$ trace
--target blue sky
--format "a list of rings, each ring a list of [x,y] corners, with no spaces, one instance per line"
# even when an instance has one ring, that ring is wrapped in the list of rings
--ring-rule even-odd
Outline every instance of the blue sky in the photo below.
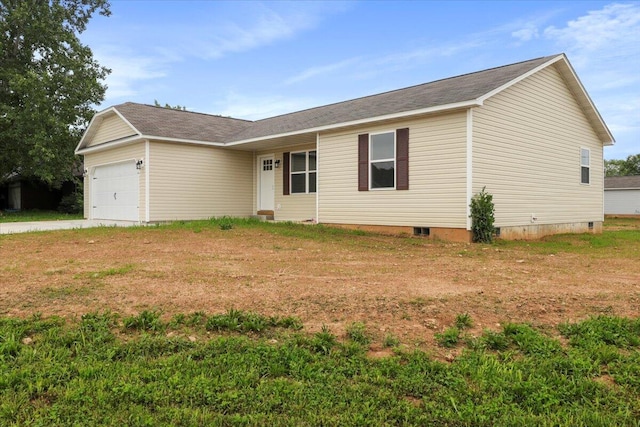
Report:
[[[605,158],[612,159],[640,153],[640,2],[560,1],[437,2],[433,1],[282,2],[164,1],[140,1],[112,0],[112,15],[108,18],[96,16],[81,37],[92,49],[97,60],[113,71],[106,81],[109,87],[100,109],[126,101],[183,105],[189,110],[253,120],[400,88],[479,70],[562,52],[566,54],[617,141],[616,145],[605,148]]]

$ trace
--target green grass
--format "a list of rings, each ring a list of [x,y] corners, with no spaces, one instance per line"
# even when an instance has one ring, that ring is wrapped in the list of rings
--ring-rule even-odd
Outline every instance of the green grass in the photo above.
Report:
[[[25,211],[12,212],[4,211],[0,212],[0,223],[15,222],[28,222],[43,221],[66,220],[72,220],[83,219],[83,214],[67,214],[54,211],[27,210]]]
[[[359,230],[354,230],[322,225],[322,224],[313,225],[286,221],[278,222],[267,222],[252,218],[245,218],[227,217],[226,216],[206,220],[184,221],[175,221],[158,227],[162,228],[175,229],[184,229],[191,230],[198,233],[207,230],[221,230],[233,234],[235,230],[257,229],[268,232],[277,236],[302,238],[307,239],[323,241],[330,240],[335,237],[348,236],[362,236],[372,234]]]
[[[372,360],[366,356],[366,345],[352,338],[341,343],[327,328],[311,336],[297,330],[297,324],[278,323],[254,313],[234,311],[212,317],[202,313],[174,317],[165,324],[157,312],[145,312],[130,318],[141,327],[125,328],[120,316],[110,313],[86,315],[74,322],[36,316],[30,319],[0,318],[0,425],[397,425],[502,426],[525,425],[590,425],[607,426],[637,425],[640,418],[640,319],[597,316],[580,323],[560,325],[557,332],[543,332],[524,324],[506,324],[501,331],[485,333],[463,345],[463,352],[451,363],[436,362],[423,352],[395,349],[392,357]],[[247,335],[236,328],[206,328],[210,319],[235,319],[241,324],[250,317],[270,326]],[[350,329],[364,333],[362,325]],[[563,335],[563,343],[552,335]]]
[[[595,258],[602,257],[610,257],[612,250],[618,258],[640,258],[640,229],[635,229],[631,227],[625,229],[607,230],[606,225],[602,234],[563,234],[550,236],[534,241],[509,241],[499,240],[494,243],[495,247],[504,249],[525,248],[531,252],[546,255],[564,253],[571,253],[590,256]],[[640,224],[640,220],[632,219],[629,223]]]

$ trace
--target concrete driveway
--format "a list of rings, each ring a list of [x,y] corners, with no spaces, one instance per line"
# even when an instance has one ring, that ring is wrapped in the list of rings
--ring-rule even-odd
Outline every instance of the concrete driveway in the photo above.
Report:
[[[104,227],[126,227],[140,225],[138,222],[128,221],[98,220],[61,220],[59,221],[18,222],[12,223],[0,223],[0,234],[8,234],[41,231],[61,230],[85,228]]]

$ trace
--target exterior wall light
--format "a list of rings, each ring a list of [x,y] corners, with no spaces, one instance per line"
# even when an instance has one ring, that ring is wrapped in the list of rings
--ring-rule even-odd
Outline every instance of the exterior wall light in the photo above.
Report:
[[[280,164],[280,159],[276,159],[275,162],[275,168],[279,168]]]
[[[144,167],[144,161],[145,160],[141,159],[137,161],[136,162],[136,169],[140,170],[141,169]]]

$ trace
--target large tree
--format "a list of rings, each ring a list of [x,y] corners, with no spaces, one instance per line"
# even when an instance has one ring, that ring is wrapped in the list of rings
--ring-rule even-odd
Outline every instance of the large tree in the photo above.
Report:
[[[640,154],[636,154],[634,155],[629,155],[626,160],[605,160],[605,168],[606,176],[619,176],[640,175]]]
[[[89,20],[97,12],[108,17],[110,13],[108,0],[0,0],[0,183],[17,172],[23,177],[36,178],[55,186],[71,176],[75,159],[73,151],[81,134],[94,112],[92,106],[103,101],[106,87],[102,82],[110,71],[96,62],[89,47],[81,43],[78,36],[84,31]]]

